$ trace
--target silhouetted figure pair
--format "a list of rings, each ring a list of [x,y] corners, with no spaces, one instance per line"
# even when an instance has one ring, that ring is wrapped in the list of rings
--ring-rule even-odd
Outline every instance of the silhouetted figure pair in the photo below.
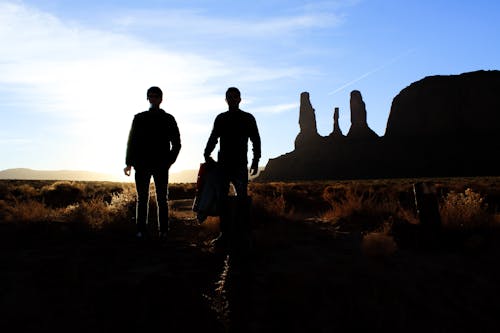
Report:
[[[169,169],[176,160],[181,148],[181,143],[179,131],[175,118],[160,108],[164,95],[159,87],[150,87],[147,92],[147,98],[150,103],[150,109],[135,115],[130,131],[127,145],[125,174],[130,177],[132,166],[135,170],[135,179],[137,194],[136,216],[137,230],[137,237],[142,238],[146,230],[149,202],[149,191],[151,176],[155,182],[157,205],[159,234],[160,238],[166,238],[169,230],[168,207],[168,189]],[[204,156],[207,163],[216,163],[210,156],[219,141],[218,160],[217,164],[221,174],[220,178],[222,191],[221,233],[218,242],[224,242],[232,221],[239,220],[245,231],[249,232],[249,213],[250,201],[247,194],[248,178],[248,139],[253,143],[253,158],[250,170],[252,175],[256,175],[258,171],[258,163],[261,156],[261,145],[259,133],[255,119],[250,113],[240,110],[241,94],[237,88],[231,87],[226,92],[226,101],[228,105],[228,111],[219,114],[216,118],[204,152]],[[231,182],[234,186],[237,200],[227,198]]]

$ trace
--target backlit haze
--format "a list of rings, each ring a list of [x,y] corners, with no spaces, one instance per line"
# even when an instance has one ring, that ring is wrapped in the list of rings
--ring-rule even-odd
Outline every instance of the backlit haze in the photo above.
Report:
[[[66,1],[60,0],[0,1],[0,170],[21,167],[44,170],[86,170],[122,175],[127,137],[134,114],[147,109],[146,89],[157,84],[164,92],[163,108],[177,119],[181,134],[182,150],[172,172],[196,168],[203,159],[203,151],[216,115],[228,109],[223,96],[228,86],[237,86],[242,93],[241,109],[251,112],[256,117],[262,140],[262,167],[272,158],[293,150],[294,140],[299,130],[298,119],[299,96],[302,91],[308,91],[315,109],[319,134],[327,136],[333,129],[333,107],[340,107],[340,126],[345,135],[349,129],[349,92],[354,89],[360,90],[366,105],[369,125],[379,136],[384,134],[392,100],[404,87],[426,76],[455,74],[482,69],[500,69],[500,44],[497,39],[500,28],[500,1],[381,0],[311,1],[237,1],[231,0],[179,1]]]

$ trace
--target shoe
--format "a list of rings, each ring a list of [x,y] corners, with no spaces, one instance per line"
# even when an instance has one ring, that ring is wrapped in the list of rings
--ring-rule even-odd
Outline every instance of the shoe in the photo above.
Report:
[[[138,233],[137,231],[136,238],[139,239],[143,239],[144,238],[144,234],[143,233],[139,231]]]
[[[159,235],[159,240],[162,241],[166,241],[168,238],[168,233],[166,232],[160,232]]]

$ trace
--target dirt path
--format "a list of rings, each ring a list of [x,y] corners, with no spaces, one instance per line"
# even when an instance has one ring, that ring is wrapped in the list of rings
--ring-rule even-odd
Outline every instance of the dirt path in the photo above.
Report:
[[[129,235],[55,233],[51,231],[29,231],[6,225],[0,225],[0,327],[13,327],[18,331],[57,332],[62,331],[83,332],[142,331],[165,330],[171,332],[222,332],[229,330],[236,332],[324,332],[369,330],[373,332],[443,332],[498,331],[500,319],[497,315],[500,274],[498,266],[498,247],[491,242],[476,250],[451,249],[431,252],[413,249],[400,250],[390,257],[380,259],[368,258],[360,253],[360,233],[337,233],[311,222],[276,222],[258,225],[255,231],[256,247],[251,259],[243,263],[235,262],[222,253],[213,253],[204,240],[211,235],[207,227],[195,225],[187,202],[177,202],[178,219],[172,229],[172,238],[165,244],[153,240],[139,242]]]

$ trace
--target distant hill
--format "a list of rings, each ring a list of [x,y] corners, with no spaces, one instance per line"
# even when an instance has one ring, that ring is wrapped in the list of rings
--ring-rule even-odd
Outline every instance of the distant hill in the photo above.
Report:
[[[88,171],[66,170],[35,170],[27,168],[14,168],[0,171],[0,179],[34,180],[58,180],[81,181],[115,181],[119,182],[134,181],[133,177],[128,178],[119,174],[115,175]],[[170,173],[170,182],[175,183],[191,183],[196,182],[198,170],[186,170],[179,172]]]
[[[13,169],[8,169],[0,171],[0,179],[8,179],[31,180],[62,180],[85,181],[124,181],[119,176],[103,173],[86,171],[64,170],[35,170],[27,168],[15,168]]]
[[[86,171],[64,170],[35,170],[27,168],[14,168],[0,171],[0,179],[31,180],[57,180],[80,181],[104,181],[127,182],[134,182],[134,176],[128,177],[121,174],[110,174]],[[185,170],[177,172],[171,172],[169,175],[169,183],[195,183],[197,180],[198,170]],[[259,170],[262,171],[264,167],[260,167]],[[250,180],[255,177],[250,176]]]
[[[198,170],[182,170],[184,171],[176,172],[171,172],[169,175],[169,182],[174,183],[193,183],[197,182]]]

